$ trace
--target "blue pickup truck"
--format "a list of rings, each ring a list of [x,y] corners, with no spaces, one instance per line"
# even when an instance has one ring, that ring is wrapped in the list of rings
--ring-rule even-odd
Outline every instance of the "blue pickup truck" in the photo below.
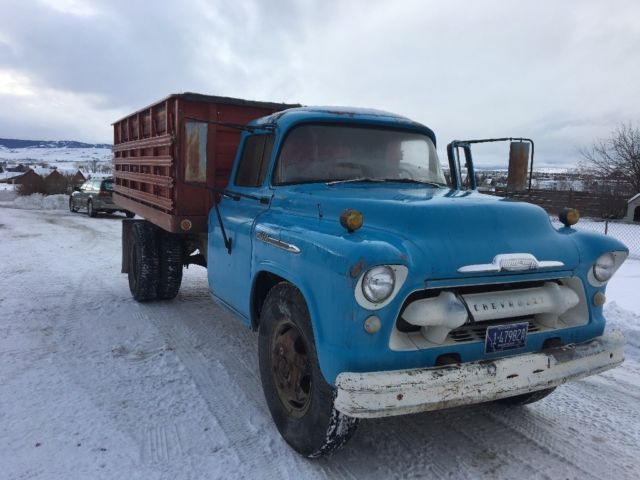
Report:
[[[204,234],[172,233],[145,220],[124,220],[123,271],[128,273],[133,296],[142,301],[175,296],[182,266],[192,262],[207,265],[210,294],[258,334],[259,366],[265,398],[276,426],[291,448],[310,458],[333,452],[352,436],[360,419],[399,415],[490,401],[522,405],[544,398],[559,385],[613,368],[623,362],[624,337],[616,332],[605,334],[603,310],[607,282],[629,254],[626,246],[612,238],[570,228],[578,220],[576,211],[567,210],[562,217],[565,227],[555,228],[543,208],[477,192],[473,176],[465,181],[456,149],[450,149],[448,169],[444,171],[436,152],[434,131],[405,117],[380,111],[350,108],[301,107],[282,110],[241,125],[238,146],[226,185],[209,188],[213,200]],[[464,171],[474,172],[468,144],[461,144],[466,150]],[[116,193],[127,194],[124,182],[116,182]],[[131,202],[122,206],[146,218]],[[173,282],[168,296],[166,282]]]

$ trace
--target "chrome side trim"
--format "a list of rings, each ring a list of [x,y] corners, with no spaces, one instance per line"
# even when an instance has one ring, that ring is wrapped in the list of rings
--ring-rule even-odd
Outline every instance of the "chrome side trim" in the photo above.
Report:
[[[521,271],[534,270],[542,268],[564,267],[564,262],[551,260],[545,261],[539,261],[532,254],[526,253],[515,253],[513,254],[502,254],[496,255],[491,263],[487,264],[479,264],[463,266],[456,270],[460,273],[478,273],[489,272],[512,271]]]
[[[298,254],[301,252],[300,248],[292,244],[287,243],[270,236],[266,233],[260,231],[256,233],[256,238],[261,241],[268,244],[291,253]]]

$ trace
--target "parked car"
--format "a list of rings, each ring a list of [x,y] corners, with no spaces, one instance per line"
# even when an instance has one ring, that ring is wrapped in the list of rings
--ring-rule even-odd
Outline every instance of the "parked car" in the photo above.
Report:
[[[122,212],[129,218],[133,218],[136,214],[124,209],[115,204],[112,199],[114,181],[112,177],[105,178],[89,179],[70,195],[69,202],[69,210],[74,213],[79,211],[79,209],[86,209],[87,213],[90,217],[95,217],[99,211],[109,213],[118,212]]]

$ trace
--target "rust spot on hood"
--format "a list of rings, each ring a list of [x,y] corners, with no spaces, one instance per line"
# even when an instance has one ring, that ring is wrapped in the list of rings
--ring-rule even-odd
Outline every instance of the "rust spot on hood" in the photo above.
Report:
[[[350,276],[353,278],[357,278],[361,273],[364,270],[365,264],[364,260],[360,260],[351,268],[350,272]]]

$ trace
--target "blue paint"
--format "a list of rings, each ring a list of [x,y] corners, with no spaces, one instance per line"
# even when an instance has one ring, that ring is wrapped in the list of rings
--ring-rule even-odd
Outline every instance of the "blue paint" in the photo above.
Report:
[[[231,179],[235,178],[242,147],[250,134],[275,132],[275,141],[269,168],[262,186],[254,188],[229,186],[230,190],[269,199],[265,204],[249,198],[232,199],[224,197],[219,205],[225,228],[233,243],[232,254],[226,252],[214,210],[209,216],[208,275],[212,295],[239,316],[248,327],[252,324],[251,293],[258,273],[271,272],[295,284],[304,295],[310,312],[321,369],[330,384],[343,371],[377,371],[432,366],[439,355],[456,351],[464,362],[506,356],[514,352],[484,353],[484,341],[413,351],[392,351],[389,347],[389,338],[403,302],[413,292],[428,288],[448,288],[468,285],[540,280],[576,276],[582,279],[588,301],[599,289],[590,286],[585,278],[597,256],[608,251],[627,251],[623,244],[609,237],[567,228],[555,229],[544,210],[536,206],[468,191],[406,183],[346,183],[331,185],[320,183],[283,186],[273,186],[271,180],[277,155],[290,130],[303,123],[341,123],[406,129],[436,138],[431,130],[406,118],[381,112],[365,110],[336,111],[319,108],[301,108],[277,113],[251,123],[257,130],[243,133]],[[364,320],[374,312],[361,307],[355,302],[354,291],[359,275],[352,275],[353,269],[361,265],[364,269],[383,264],[406,265],[409,272],[406,281],[391,303],[374,313],[382,320],[382,329],[374,336],[363,330]],[[500,253],[531,253],[539,260],[563,261],[564,267],[549,271],[460,274],[457,270],[460,266],[489,263]],[[540,350],[545,338],[558,336],[566,343],[586,341],[602,334],[605,322],[601,307],[594,307],[589,300],[589,321],[586,325],[528,336],[526,348],[517,350],[517,354]],[[364,227],[350,235],[339,223],[339,216],[346,207],[360,210],[364,215]],[[293,254],[256,239],[257,229],[272,237],[300,248],[302,253]]]

